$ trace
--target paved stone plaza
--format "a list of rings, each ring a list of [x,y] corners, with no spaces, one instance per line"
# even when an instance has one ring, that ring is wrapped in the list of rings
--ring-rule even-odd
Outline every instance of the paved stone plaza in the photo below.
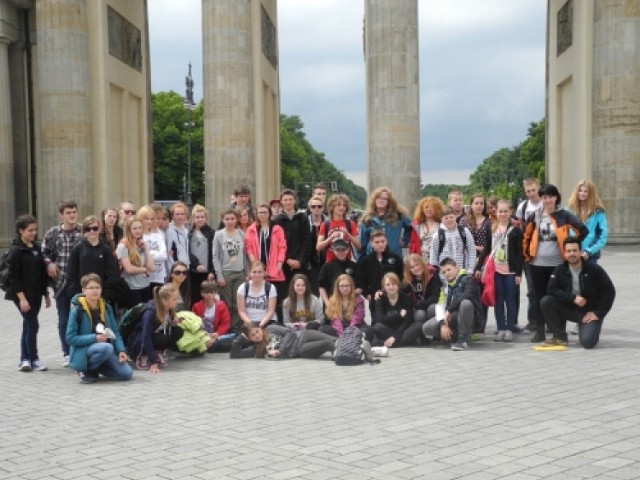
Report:
[[[468,352],[453,352],[444,347],[400,349],[376,366],[338,367],[329,360],[231,360],[225,355],[208,355],[204,358],[176,358],[157,376],[136,370],[133,381],[121,384],[102,380],[95,385],[80,385],[76,375],[61,366],[54,308],[41,313],[40,352],[50,371],[25,373],[18,371],[20,320],[12,303],[0,302],[4,334],[0,342],[0,479],[174,479],[304,479],[308,480],[417,479],[515,480],[596,478],[604,480],[640,478],[640,350],[637,343],[640,252],[635,247],[608,248],[601,262],[608,270],[618,289],[617,301],[604,326],[600,345],[589,352],[576,345],[576,335],[570,335],[570,349],[562,352],[534,352],[527,335],[517,335],[514,344],[493,344],[492,334],[472,345]],[[492,333],[495,325],[491,311],[487,333]]]

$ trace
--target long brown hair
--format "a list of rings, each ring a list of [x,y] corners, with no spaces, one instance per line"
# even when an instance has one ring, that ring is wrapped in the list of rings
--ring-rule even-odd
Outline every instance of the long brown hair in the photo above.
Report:
[[[404,261],[403,274],[403,281],[410,285],[414,281],[414,277],[411,271],[411,262],[421,265],[423,269],[422,277],[421,280],[425,286],[430,280],[432,275],[431,271],[421,255],[414,253],[407,255]]]
[[[477,219],[472,207],[473,202],[477,198],[482,198],[484,205],[482,215],[486,217],[487,205],[486,197],[481,193],[476,193],[471,196],[469,200],[469,206],[468,211],[465,216],[469,228],[472,232],[476,232],[478,230]]]
[[[356,304],[355,299],[356,294],[355,289],[355,284],[353,278],[347,274],[341,274],[335,281],[332,295],[330,298],[326,311],[328,319],[340,318],[344,320],[350,319],[355,309]],[[347,319],[343,318],[342,295],[340,292],[339,285],[341,281],[348,281],[351,287],[348,297],[348,303],[346,311]]]
[[[386,193],[388,197],[387,205],[384,216],[384,220],[392,224],[395,224],[400,216],[407,216],[407,212],[404,206],[399,205],[397,201],[389,187],[382,186],[374,190],[369,197],[367,204],[367,208],[362,217],[361,224],[365,225],[370,220],[372,216],[377,216],[375,201],[378,197],[384,193]]]
[[[585,221],[598,210],[604,211],[605,210],[602,202],[597,192],[595,184],[591,181],[584,179],[579,181],[571,195],[568,202],[568,208],[573,211],[580,220],[584,222]],[[586,205],[584,211],[581,210],[580,202],[578,198],[578,194],[579,190],[583,185],[586,189],[587,193]]]
[[[311,310],[312,296],[310,283],[306,275],[302,274],[295,274],[292,278],[289,286],[288,297],[284,300],[288,302],[288,313],[292,319],[296,318],[297,306],[297,294],[294,287],[297,280],[301,280],[305,283],[304,304],[304,316],[307,322],[311,319],[313,313]]]
[[[142,266],[142,261],[137,244],[137,239],[133,237],[131,228],[134,222],[143,223],[135,217],[132,216],[125,220],[124,229],[124,237],[120,242],[127,248],[129,260],[133,266]]]
[[[267,330],[262,329],[262,328],[252,324],[248,325],[243,323],[240,329],[241,333],[245,335],[245,337],[249,338],[249,334],[251,330],[255,328],[259,328],[262,332],[262,338],[259,342],[255,342],[254,344],[256,348],[255,351],[255,358],[264,358],[266,351],[266,347],[270,340],[270,335]]]
[[[184,262],[180,261],[176,261],[172,266],[169,273],[168,283],[173,283],[173,279],[172,276],[177,267],[183,267],[187,272],[185,276],[185,280],[179,285],[178,289],[181,297],[186,309],[189,309],[191,304],[191,298],[190,277],[189,268]]]

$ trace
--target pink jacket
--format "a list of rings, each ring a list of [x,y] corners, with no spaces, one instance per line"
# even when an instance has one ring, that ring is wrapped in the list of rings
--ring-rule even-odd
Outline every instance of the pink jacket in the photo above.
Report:
[[[273,225],[271,229],[271,234],[269,238],[270,245],[268,259],[266,267],[266,280],[270,282],[281,282],[285,280],[285,276],[282,270],[278,271],[277,262],[285,263],[287,247],[283,229],[277,225]],[[259,223],[255,222],[248,227],[245,238],[246,251],[249,258],[260,259],[260,250],[258,229],[257,224]]]
[[[356,295],[355,299],[356,303],[352,316],[349,323],[349,326],[359,327],[364,324],[365,312],[365,306],[364,297],[361,295]],[[337,332],[339,336],[342,336],[345,327],[343,322],[340,317],[336,317],[331,320],[331,325]]]

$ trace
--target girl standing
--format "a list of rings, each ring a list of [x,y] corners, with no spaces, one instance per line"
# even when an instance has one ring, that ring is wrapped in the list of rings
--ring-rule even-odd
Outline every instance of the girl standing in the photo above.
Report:
[[[104,242],[111,248],[112,252],[114,252],[123,235],[123,230],[118,224],[119,213],[116,208],[109,207],[103,210],[101,214],[101,224],[100,239]]]
[[[143,239],[143,225],[136,217],[131,217],[125,220],[124,237],[118,245],[116,250],[116,254],[123,271],[122,275],[126,282],[130,286],[132,303],[135,304],[148,301],[150,297],[149,280],[148,275],[155,270],[154,264],[146,243]]]
[[[517,306],[518,285],[520,285],[523,267],[522,246],[522,233],[519,227],[514,224],[511,219],[512,210],[511,203],[506,200],[499,200],[497,204],[496,221],[492,226],[492,233],[479,259],[479,264],[484,264],[485,259],[490,255],[494,260],[496,269],[494,278],[496,303],[494,308],[497,330],[494,341],[500,341],[509,342],[513,340],[513,333],[516,329],[518,311]]]
[[[387,240],[389,250],[393,253],[402,257],[402,248],[408,248],[411,234],[411,221],[405,208],[399,204],[388,187],[379,187],[373,191],[369,198],[367,208],[362,217],[359,230],[360,244],[360,258],[371,253],[370,236],[374,230],[384,230]]]
[[[202,298],[200,294],[200,285],[205,280],[214,280],[214,270],[212,258],[212,248],[215,231],[208,225],[208,212],[206,208],[201,205],[197,204],[193,208],[191,213],[192,223],[192,227],[188,234],[190,258],[191,301],[194,302],[198,301]]]
[[[147,246],[149,254],[153,260],[154,266],[154,270],[149,276],[150,287],[162,286],[165,283],[167,254],[166,247],[166,241],[164,233],[158,226],[158,216],[153,208],[149,205],[145,205],[138,210],[137,217],[143,224],[143,239]]]
[[[475,243],[476,255],[480,255],[484,248],[491,234],[491,220],[486,214],[486,202],[483,194],[473,194],[470,199],[470,207],[468,213],[459,221],[460,225],[469,229],[472,234]],[[477,262],[476,271],[483,265]]]
[[[183,261],[188,267],[190,263],[189,248],[189,242],[188,238],[189,230],[186,224],[188,220],[188,210],[186,205],[181,202],[177,202],[170,207],[172,219],[165,233],[168,254],[167,267],[170,268],[174,261]]]
[[[17,218],[15,223],[16,237],[13,241],[9,250],[7,260],[9,267],[9,288],[5,295],[5,299],[13,301],[22,316],[23,322],[21,340],[21,352],[19,370],[24,372],[35,371],[44,371],[48,368],[39,358],[37,346],[37,336],[39,328],[38,316],[44,296],[46,309],[51,306],[51,300],[49,296],[45,261],[40,246],[36,241],[37,231],[37,222],[35,218],[29,215],[22,215]]]
[[[409,249],[410,253],[420,254],[427,264],[429,261],[432,242],[438,231],[442,217],[443,206],[442,202],[438,197],[428,196],[421,199],[416,208],[412,225],[413,229],[411,235]]]
[[[608,236],[608,230],[606,213],[604,207],[593,182],[586,180],[579,181],[571,195],[568,204],[568,208],[585,224],[589,231],[588,235],[582,240],[581,245],[582,256],[583,260],[596,264],[601,255],[601,249],[606,245]]]
[[[222,213],[222,222],[224,227],[215,233],[212,250],[213,264],[219,289],[220,297],[228,307],[231,314],[233,331],[238,332],[242,324],[238,312],[236,292],[246,279],[247,263],[245,244],[245,236],[241,229],[237,227],[239,219],[239,211],[232,209],[228,209]]]

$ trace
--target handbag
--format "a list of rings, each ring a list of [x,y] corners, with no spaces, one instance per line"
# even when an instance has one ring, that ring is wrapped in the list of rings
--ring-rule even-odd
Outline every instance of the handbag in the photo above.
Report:
[[[480,300],[483,305],[489,307],[495,306],[495,261],[493,256],[489,256],[482,270],[481,282],[483,287]]]

